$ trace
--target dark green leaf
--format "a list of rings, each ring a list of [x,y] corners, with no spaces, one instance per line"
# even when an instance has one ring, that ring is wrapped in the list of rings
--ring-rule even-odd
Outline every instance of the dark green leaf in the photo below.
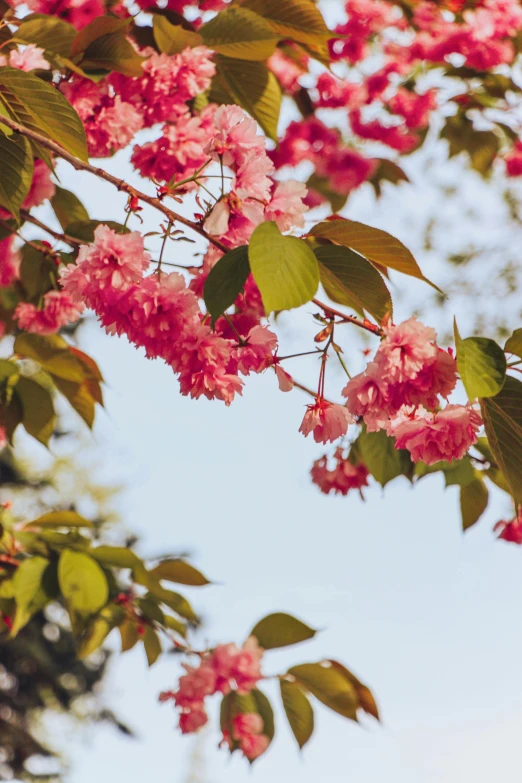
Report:
[[[132,20],[128,18],[123,19],[112,16],[98,16],[80,30],[76,35],[72,43],[69,56],[74,59],[81,54],[94,42],[98,39],[106,35],[117,33],[124,34],[125,30],[130,24]]]
[[[397,239],[386,232],[355,221],[342,218],[321,223],[314,227],[310,233],[311,236],[327,239],[338,244],[356,251],[373,262],[382,266],[387,267],[424,281],[436,288],[423,274],[411,252]]]
[[[522,504],[522,383],[511,376],[507,376],[502,390],[498,395],[481,400],[481,407],[488,441],[496,463],[504,475],[509,485],[513,497],[518,504]]]
[[[204,298],[206,306],[212,318],[212,325],[234,302],[243,289],[250,272],[248,246],[241,246],[230,251],[220,258],[210,272],[205,282],[204,291]]]
[[[296,683],[284,680],[280,680],[280,684],[282,703],[291,729],[298,743],[299,748],[303,748],[305,744],[309,741],[314,729],[314,716],[313,709],[306,695]]]
[[[162,651],[161,643],[158,635],[151,626],[146,626],[143,639],[145,650],[149,667],[155,663]]]
[[[332,666],[319,663],[310,663],[292,667],[287,673],[294,677],[299,685],[303,687],[329,708],[335,712],[356,721],[359,702],[355,688],[345,677]]]
[[[180,25],[174,25],[165,17],[155,13],[153,21],[153,30],[155,42],[161,52],[171,55],[179,53],[188,47],[200,46],[203,42],[202,36],[198,33],[186,29]]]
[[[0,205],[9,211],[14,217],[18,219],[19,210],[29,191],[33,176],[33,157],[30,144],[27,139],[17,133],[7,136],[0,132],[0,158],[2,162],[0,173]]]
[[[256,228],[252,235],[249,247],[249,258],[251,271],[260,290],[266,313],[299,307],[312,299],[317,291],[319,280],[319,269],[317,260],[312,251],[305,241],[292,237],[283,236],[274,222],[265,222]]]
[[[102,644],[111,631],[121,622],[124,616],[124,612],[122,608],[113,604],[109,604],[103,608],[99,614],[90,620],[78,643],[77,652],[77,657],[82,659],[88,656],[97,650]]]
[[[67,190],[57,186],[54,195],[51,200],[51,204],[63,231],[66,232],[69,225],[73,223],[89,221],[89,215],[86,209],[75,194]]]
[[[110,71],[114,71],[130,77],[140,77],[143,73],[143,63],[145,58],[141,57],[126,37],[119,32],[104,35],[90,43],[83,53],[81,61],[81,66],[85,71],[103,69]]]
[[[272,55],[279,37],[262,17],[247,8],[241,7],[232,7],[218,14],[200,29],[203,42],[214,51],[232,58],[238,58],[244,60],[266,60]]]
[[[268,699],[265,694],[257,689],[253,689],[250,694],[253,698],[256,706],[256,710],[263,720],[263,728],[262,733],[269,737],[271,741],[275,733],[274,716],[272,707]]]
[[[277,141],[277,129],[281,106],[281,90],[276,78],[264,63],[230,58],[223,55],[216,55],[217,74],[216,81],[219,88],[230,95],[231,99],[224,102],[237,103],[256,120],[269,138]]]
[[[515,355],[520,358],[522,358],[522,328],[520,328],[515,330],[511,336],[507,341],[504,349],[506,353],[510,353]]]
[[[476,478],[468,485],[461,487],[460,494],[460,505],[463,529],[465,531],[474,525],[480,518],[486,509],[488,504],[489,494],[488,490],[480,474],[476,471]]]
[[[190,586],[203,586],[211,584],[202,573],[188,563],[180,559],[169,559],[163,561],[150,571],[150,574],[159,579],[173,582]]]
[[[59,90],[30,73],[4,66],[0,72],[0,99],[6,107],[11,117],[25,127],[53,140],[69,152],[85,161],[88,159],[84,127],[77,113]]]
[[[32,14],[24,18],[16,33],[16,38],[26,43],[35,45],[47,51],[68,58],[72,42],[76,35],[76,29],[70,24],[62,19],[53,16],[42,14]]]
[[[23,411],[22,423],[28,433],[43,444],[47,445],[54,431],[56,419],[53,403],[49,391],[32,378],[20,377],[16,387],[16,394],[21,403]]]
[[[355,444],[357,453],[360,460],[367,468],[371,474],[383,487],[389,482],[398,476],[404,475],[409,478],[413,475],[413,465],[408,451],[395,449],[395,438],[388,437],[383,430],[376,432],[361,432]]]
[[[334,301],[350,306],[354,304],[358,311],[365,310],[380,323],[386,316],[392,314],[392,303],[390,294],[382,277],[372,264],[360,255],[349,249],[331,244],[327,244],[315,249],[315,254],[320,264],[321,281],[329,297],[332,292],[336,297]]]
[[[274,613],[260,620],[252,630],[250,634],[256,637],[261,647],[265,649],[273,649],[295,644],[313,638],[317,632],[289,614],[283,613]]]

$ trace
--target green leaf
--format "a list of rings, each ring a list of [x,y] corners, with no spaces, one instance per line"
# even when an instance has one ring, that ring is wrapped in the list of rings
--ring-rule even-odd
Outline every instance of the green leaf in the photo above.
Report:
[[[117,568],[127,568],[132,569],[137,568],[143,565],[142,561],[129,549],[125,547],[119,547],[104,545],[93,548],[90,552],[91,556],[104,565],[111,566]]]
[[[77,31],[72,25],[60,18],[43,14],[31,14],[23,19],[16,33],[16,39],[29,44],[34,44],[48,52],[68,58],[72,43]]]
[[[125,652],[133,648],[139,640],[140,636],[138,632],[138,627],[135,621],[127,619],[119,626],[119,630],[121,638],[121,653]]]
[[[99,16],[86,25],[76,34],[71,46],[69,57],[75,58],[84,53],[89,46],[98,39],[106,35],[117,33],[123,34],[125,30],[130,24],[132,20],[128,18],[122,19],[112,16]]]
[[[405,172],[394,162],[385,158],[375,158],[374,161],[377,165],[375,172],[369,180],[375,191],[377,197],[380,197],[382,192],[382,182],[389,182],[395,185],[403,181],[408,182],[410,181]]]
[[[55,191],[55,195],[51,198],[51,204],[57,218],[63,231],[66,232],[68,227],[71,223],[89,221],[89,215],[85,207],[75,194],[67,190],[57,186]]]
[[[320,176],[314,171],[306,183],[307,190],[314,190],[328,200],[334,213],[339,212],[346,204],[348,196],[332,189],[329,178]]]
[[[362,683],[357,677],[342,664],[334,660],[329,660],[328,663],[348,681],[355,688],[359,701],[360,708],[377,720],[380,720],[377,704],[369,688]]]
[[[186,638],[187,632],[187,626],[179,620],[171,615],[165,614],[163,623],[165,627],[178,633],[182,638]]]
[[[33,157],[31,147],[28,140],[16,133],[7,136],[0,132],[0,158],[2,162],[2,167],[0,173],[0,205],[9,211],[14,217],[18,219],[19,210],[29,191],[33,176]]]
[[[321,663],[311,663],[295,666],[288,670],[288,674],[292,675],[296,680],[298,684],[302,686],[330,709],[337,713],[355,721],[357,720],[357,710],[359,702],[355,688],[344,676],[331,665],[327,666]]]
[[[314,251],[320,264],[321,280],[327,294],[334,293],[337,297],[334,301],[350,306],[355,303],[357,310],[365,310],[380,323],[384,318],[392,313],[392,302],[390,294],[382,277],[372,264],[360,255],[347,248],[330,244],[321,246]],[[331,291],[332,277],[335,290]]]
[[[262,733],[269,737],[271,741],[275,733],[274,716],[272,707],[268,699],[263,692],[257,689],[253,689],[250,694],[253,698],[256,706],[256,710],[263,720],[263,728]]]
[[[54,281],[56,280],[56,266],[45,251],[43,247],[40,252],[36,246],[24,245],[21,250],[20,280],[26,293],[26,298],[36,305],[38,305],[43,295],[53,288]]]
[[[54,377],[55,384],[59,390],[67,399],[73,408],[91,429],[93,425],[95,417],[95,400],[92,395],[90,390],[88,384],[84,382],[80,383],[63,379],[62,377]]]
[[[70,223],[67,229],[67,233],[71,236],[86,243],[93,243],[95,230],[100,224],[104,224],[118,233],[126,233],[130,230],[118,222],[108,220],[102,221],[93,219],[88,221],[75,221]]]
[[[94,526],[92,522],[84,518],[74,511],[64,510],[49,512],[26,524],[23,528],[58,528],[62,527],[73,528],[93,528]]]
[[[382,430],[377,432],[362,432],[354,445],[360,461],[365,465],[371,474],[383,487],[397,476],[403,475],[409,478],[413,475],[413,465],[408,451],[395,449],[395,439],[389,436]]]
[[[109,596],[108,584],[104,573],[96,561],[85,553],[65,549],[61,554],[58,567],[58,578],[61,591],[68,605],[69,609],[81,615],[87,615],[96,613],[106,604]]]
[[[222,315],[234,302],[243,289],[250,272],[248,246],[241,246],[230,251],[220,258],[210,272],[205,282],[204,291],[204,299],[207,309],[211,316],[213,327],[218,317]]]
[[[319,269],[317,260],[307,243],[300,239],[283,236],[274,222],[265,222],[256,228],[252,235],[249,247],[249,258],[251,271],[260,290],[266,313],[299,307],[312,299],[315,295],[319,282]]]
[[[179,53],[188,47],[200,46],[203,42],[202,36],[198,33],[186,29],[180,25],[174,25],[165,17],[155,13],[153,21],[153,32],[155,41],[160,51],[167,54],[171,55]]]
[[[0,359],[0,384],[4,384],[8,381],[13,378],[18,378],[20,374],[20,370],[18,366],[12,361],[4,359]]]
[[[16,388],[16,394],[22,404],[23,416],[22,423],[28,433],[44,445],[48,445],[50,439],[54,431],[56,421],[56,417],[51,395],[48,390],[33,379],[21,376],[18,381]]]
[[[91,42],[84,51],[80,62],[83,69],[87,71],[92,70],[104,69],[108,71],[114,71],[130,77],[140,77],[143,73],[143,63],[146,58],[140,56],[127,38],[119,32],[104,35]]]
[[[476,476],[472,482],[460,488],[460,505],[463,529],[465,531],[474,525],[480,518],[486,509],[488,504],[489,496],[488,490],[480,473],[475,470]]]
[[[469,398],[472,402],[479,397],[490,397],[496,395],[502,389],[505,380],[507,364],[504,352],[496,342],[488,338],[476,337],[461,339],[455,319],[454,326],[455,340],[457,351],[457,366],[463,383]]]
[[[279,36],[275,34],[271,26],[262,17],[247,8],[239,7],[232,7],[218,14],[200,29],[203,42],[210,48],[219,53],[232,58],[237,58],[245,60],[267,60],[274,52]]]
[[[0,100],[6,107],[10,116],[22,125],[56,142],[66,150],[86,162],[88,157],[84,127],[77,113],[59,90],[30,73],[4,66],[0,71]]]
[[[300,748],[302,749],[310,739],[314,729],[314,715],[313,708],[305,694],[296,683],[284,680],[280,680],[280,684],[281,696],[284,709],[291,729],[295,737]]]
[[[440,290],[425,277],[411,252],[404,246],[402,242],[386,232],[352,220],[342,218],[334,220],[323,222],[314,227],[310,233],[311,236],[327,239],[357,252],[372,262],[424,281],[428,283],[438,290]]]
[[[151,626],[147,626],[143,638],[144,645],[149,667],[150,667],[156,662],[162,651],[161,643],[158,635]]]
[[[230,58],[223,55],[216,55],[217,76],[215,80],[217,87],[229,94],[231,99],[226,103],[237,103],[257,121],[267,136],[273,140],[277,140],[277,129],[281,106],[282,95],[280,87],[275,76],[264,63]]]
[[[198,570],[188,563],[180,559],[169,559],[161,562],[149,572],[156,578],[190,586],[204,586],[210,584],[209,580]]]
[[[97,650],[102,644],[113,629],[122,621],[124,614],[122,607],[111,604],[104,607],[99,614],[90,621],[86,629],[79,640],[76,654],[79,659],[85,658]]]
[[[197,616],[189,602],[181,595],[177,592],[165,589],[159,584],[151,580],[146,586],[155,598],[164,604],[182,617],[193,623],[197,622]],[[138,579],[135,574],[136,582]]]
[[[488,441],[497,464],[507,481],[516,504],[522,504],[522,383],[511,376],[507,376],[502,391],[494,397],[489,397],[481,400],[481,407]]]
[[[17,634],[22,627],[56,595],[56,588],[55,569],[51,565],[48,559],[41,557],[31,557],[21,562],[13,578],[13,586],[16,608],[12,631],[13,636]]]
[[[511,336],[507,341],[504,349],[506,353],[510,353],[515,355],[520,358],[522,358],[522,328],[520,328],[515,330]]]
[[[291,615],[284,613],[275,613],[267,616],[258,622],[250,634],[256,637],[261,647],[265,649],[273,649],[296,644],[315,637],[316,631]]]
[[[332,36],[316,4],[311,0],[261,0],[243,0],[242,7],[251,9],[265,18],[270,24],[272,28],[280,37],[293,40],[317,50],[320,55],[328,60],[328,51],[327,42]]]

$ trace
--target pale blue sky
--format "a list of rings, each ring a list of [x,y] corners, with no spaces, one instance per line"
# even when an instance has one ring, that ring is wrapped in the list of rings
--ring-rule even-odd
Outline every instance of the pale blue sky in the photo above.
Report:
[[[202,783],[270,782],[439,783],[520,782],[519,736],[522,729],[522,614],[518,599],[522,581],[519,549],[493,541],[492,525],[508,508],[498,495],[483,522],[464,537],[460,533],[457,489],[444,492],[441,477],[432,477],[412,490],[404,479],[382,491],[376,485],[366,491],[366,499],[324,497],[309,483],[308,470],[322,448],[297,432],[307,399],[299,391],[281,395],[271,374],[249,379],[243,397],[230,406],[181,398],[174,375],[159,362],[149,362],[125,341],[106,337],[93,323],[82,331],[82,346],[99,361],[108,384],[106,413],[100,414],[95,439],[107,476],[127,474],[128,486],[121,503],[126,526],[140,535],[143,555],[191,549],[195,563],[220,584],[190,593],[206,621],[204,635],[211,641],[242,640],[259,617],[274,610],[288,610],[324,631],[305,646],[266,656],[269,672],[294,663],[336,657],[372,687],[382,710],[383,724],[356,726],[317,706],[317,733],[300,755],[278,709],[278,734],[268,754],[250,770],[244,761],[217,750],[217,722],[197,740],[179,737],[172,708],[157,704],[158,692],[173,685],[179,673],[177,659],[168,658],[147,671],[142,649],[115,658],[106,684],[105,699],[138,732],[139,740],[131,742],[105,726],[84,733],[76,726],[66,731],[59,720],[54,733],[73,761],[70,783],[141,782],[144,777],[174,783],[186,783],[196,752]],[[418,246],[426,183],[420,170],[417,185],[390,192],[379,207],[365,191],[350,206],[350,215],[387,228]],[[121,219],[124,199],[112,190],[62,166],[63,184],[76,190],[98,218]],[[306,306],[301,315],[282,317],[279,328],[285,353],[304,346],[312,332]],[[409,315],[408,302],[429,296],[428,289],[412,285],[398,308],[397,319]],[[313,384],[316,370],[309,359],[298,359],[291,368],[299,379]],[[439,282],[444,274],[443,268],[430,256],[426,273]],[[355,371],[361,361],[357,342],[348,357]],[[157,218],[145,210],[145,231],[157,227]],[[332,394],[341,387],[340,375],[332,382]],[[121,170],[118,159],[107,165]],[[396,279],[404,292],[408,283]]]

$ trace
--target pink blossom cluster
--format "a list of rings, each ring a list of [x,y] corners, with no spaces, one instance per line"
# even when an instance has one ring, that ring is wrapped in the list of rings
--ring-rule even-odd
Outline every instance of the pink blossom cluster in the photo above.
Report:
[[[4,55],[0,55],[0,66],[8,65],[27,72],[38,69],[45,70],[50,70],[50,65],[44,56],[44,49],[40,48],[33,44],[29,44],[22,49],[17,48],[10,51],[8,56]]]
[[[9,0],[9,5],[16,8],[22,5],[28,6],[32,12],[43,14],[56,16],[65,20],[78,29],[80,29],[97,17],[106,13],[105,4],[100,0]]]
[[[430,465],[441,460],[461,459],[477,438],[477,433],[482,423],[479,415],[471,405],[450,405],[439,411],[440,397],[447,398],[455,387],[457,379],[456,363],[452,355],[436,346],[436,331],[422,324],[414,317],[396,326],[390,324],[384,328],[384,336],[374,358],[363,372],[350,380],[342,393],[347,399],[347,407],[354,416],[362,417],[368,431],[373,432],[383,429],[396,438],[396,447],[408,449],[414,461],[422,460]]]
[[[519,506],[517,515],[511,520],[500,520],[494,527],[494,531],[498,533],[498,538],[511,543],[522,545],[522,506]]]
[[[334,493],[346,496],[351,489],[359,490],[368,485],[369,472],[364,464],[352,462],[345,454],[344,450],[338,446],[331,461],[326,454],[314,462],[310,472],[313,483],[317,485],[324,494]],[[329,466],[333,461],[333,467]]]
[[[266,751],[270,743],[269,737],[263,733],[264,729],[264,723],[260,713],[238,713],[232,719],[230,733],[226,728],[223,732],[223,744],[227,745],[230,750],[234,750],[237,745],[246,758],[252,761],[256,759]]]
[[[267,220],[274,220],[282,231],[304,226],[304,214],[307,209],[304,203],[308,189],[302,184],[294,181],[275,183],[269,175],[273,173],[274,167],[265,149],[265,138],[257,133],[257,124],[238,107],[225,105],[216,110],[214,117],[215,132],[206,149],[207,155],[234,173],[229,193],[220,198],[212,209],[205,222],[205,227],[208,232],[221,238],[228,246],[236,246],[247,242],[256,226]]]
[[[295,166],[304,161],[313,163],[318,176],[325,179],[333,190],[341,194],[346,195],[369,179],[375,171],[375,163],[352,148],[345,146],[338,131],[327,126],[314,116],[303,120],[290,123],[277,149],[270,154],[276,168]],[[311,207],[324,200],[316,191],[310,191],[306,203]]]
[[[197,295],[187,286],[185,278],[177,273],[166,274],[159,270],[145,277],[151,258],[144,250],[142,236],[137,232],[118,234],[106,226],[97,226],[93,245],[82,247],[76,263],[68,266],[61,272],[61,285],[75,304],[84,303],[98,314],[102,324],[109,333],[127,336],[136,346],[144,348],[148,358],[163,358],[178,375],[182,394],[198,398],[219,399],[230,405],[236,393],[241,394],[243,382],[239,375],[262,372],[273,364],[273,355],[277,346],[277,337],[259,322],[260,317],[247,307],[233,317],[234,331],[225,319],[218,321],[216,331],[212,331],[208,319],[201,310]]]
[[[261,665],[263,650],[259,646],[255,637],[249,637],[241,648],[232,643],[219,645],[212,651],[201,655],[199,666],[195,667],[184,664],[186,674],[180,678],[177,690],[164,692],[160,696],[161,701],[173,700],[176,707],[180,710],[179,727],[183,733],[194,733],[208,721],[205,705],[206,698],[218,693],[226,695],[233,691],[241,695],[250,693],[262,678]],[[239,725],[236,730],[242,734],[259,734],[255,730],[247,731],[245,725],[242,730]]]
[[[51,290],[43,296],[43,307],[37,307],[33,304],[25,302],[18,303],[13,316],[18,322],[18,326],[25,331],[45,335],[56,333],[61,328],[78,320],[84,308],[83,304],[74,302],[69,294],[64,291]]]

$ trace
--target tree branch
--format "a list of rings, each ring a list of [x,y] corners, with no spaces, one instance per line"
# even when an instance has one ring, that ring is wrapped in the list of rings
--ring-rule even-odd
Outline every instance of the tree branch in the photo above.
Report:
[[[68,245],[80,247],[86,244],[84,241],[77,239],[66,234],[55,231],[33,216],[28,212],[24,210],[20,210],[20,215],[25,221],[31,223],[47,233],[55,239],[63,242]]]
[[[23,136],[30,139],[51,151],[56,155],[70,163],[74,169],[86,171],[115,186],[118,190],[126,193],[131,197],[148,204],[164,214],[170,221],[180,223],[205,238],[225,253],[229,251],[228,247],[219,240],[207,233],[201,225],[173,211],[164,205],[158,197],[154,197],[140,191],[129,184],[125,180],[119,179],[102,169],[80,159],[65,150],[55,142],[36,132],[29,129],[8,117],[2,115],[2,123]]]
[[[382,335],[382,328],[366,320],[362,321],[354,316],[347,315],[319,301],[315,297],[312,301],[324,311],[327,316],[336,316],[342,319],[341,323],[351,323],[376,335]]]

